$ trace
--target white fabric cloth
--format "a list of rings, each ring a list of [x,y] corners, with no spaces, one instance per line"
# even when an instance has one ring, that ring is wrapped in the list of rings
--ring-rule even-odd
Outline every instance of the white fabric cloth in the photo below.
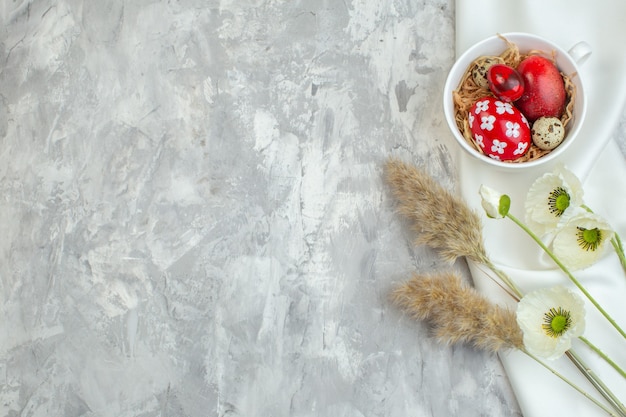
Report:
[[[545,37],[567,50],[580,41],[586,41],[593,50],[591,57],[580,68],[588,100],[587,116],[577,139],[559,160],[583,180],[586,204],[606,218],[622,238],[626,238],[626,161],[612,138],[626,99],[626,53],[622,47],[626,35],[626,3],[622,0],[598,0],[591,2],[564,0],[527,0],[523,1],[481,0],[470,1],[458,0],[456,4],[456,51],[457,57],[473,44],[497,33],[526,32]],[[605,416],[604,412],[557,378],[520,352],[512,352],[500,356],[525,417],[562,416]],[[526,291],[558,283],[569,283],[565,276],[544,257],[537,245],[509,220],[492,220],[484,216],[486,247],[492,259]],[[458,155],[461,192],[470,205],[483,214],[478,189],[482,183],[512,197],[511,213],[524,220],[523,204],[529,186],[539,176],[552,170],[556,162],[529,171],[501,172],[471,158],[458,147]],[[599,263],[575,275],[622,327],[626,329],[626,276],[611,248]],[[622,366],[626,366],[626,343],[589,304],[586,335]],[[575,349],[600,375],[622,402],[626,404],[626,381],[610,369],[584,346],[576,344]],[[485,274],[481,266],[469,265],[476,287],[497,302],[511,303]],[[590,393],[601,398],[565,357],[550,363]]]

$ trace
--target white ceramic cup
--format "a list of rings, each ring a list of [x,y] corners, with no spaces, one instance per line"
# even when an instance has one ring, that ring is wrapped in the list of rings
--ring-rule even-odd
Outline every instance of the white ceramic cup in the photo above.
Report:
[[[573,119],[567,124],[564,141],[556,148],[542,157],[531,161],[515,163],[495,160],[477,151],[465,138],[456,125],[453,98],[453,91],[456,90],[469,65],[478,57],[487,55],[494,56],[499,55],[506,50],[507,46],[504,40],[497,35],[488,38],[475,44],[459,57],[449,72],[444,88],[443,102],[445,117],[449,127],[460,146],[472,156],[489,165],[509,170],[518,170],[537,166],[558,158],[575,140],[585,118],[587,103],[583,84],[577,64],[584,62],[591,53],[591,48],[584,42],[579,42],[566,51],[557,45],[541,37],[532,34],[515,32],[502,34],[508,41],[516,44],[522,54],[535,50],[543,51],[549,54],[554,53],[556,64],[560,71],[569,76],[576,87],[576,92],[573,111]]]

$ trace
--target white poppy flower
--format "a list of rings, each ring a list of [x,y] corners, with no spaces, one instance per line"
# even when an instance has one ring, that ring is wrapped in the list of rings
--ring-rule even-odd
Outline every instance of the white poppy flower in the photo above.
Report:
[[[482,200],[481,203],[488,217],[496,219],[502,218],[508,211],[510,204],[510,200],[508,196],[504,195],[489,187],[482,184],[479,191]]]
[[[558,287],[543,288],[529,293],[520,300],[517,307],[517,321],[522,331],[524,347],[532,355],[551,360],[559,357],[570,348],[572,339],[582,335],[585,327],[585,320],[584,301],[580,296],[565,287],[557,286]]]
[[[591,265],[598,260],[613,237],[614,233],[609,224],[602,218],[595,214],[587,212],[582,212],[571,217],[557,232],[552,243],[553,254],[571,270],[581,269]]]
[[[559,164],[552,173],[546,173],[535,181],[530,188],[525,202],[526,220],[527,225],[537,234],[542,236],[554,229],[562,219],[566,218],[573,208],[580,206],[583,202],[583,189],[580,180],[570,171],[561,164]]]

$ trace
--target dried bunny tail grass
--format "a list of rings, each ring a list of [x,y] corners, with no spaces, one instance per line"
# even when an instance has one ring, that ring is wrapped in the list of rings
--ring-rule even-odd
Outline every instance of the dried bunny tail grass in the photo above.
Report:
[[[461,256],[482,264],[490,264],[484,246],[482,232],[482,224],[477,214],[468,207],[466,203],[446,190],[425,173],[398,160],[390,160],[386,163],[385,172],[386,180],[398,202],[398,211],[411,220],[413,229],[417,234],[416,243],[426,245],[439,251],[442,257],[448,261],[452,262]]]
[[[447,344],[465,343],[492,352],[513,348],[523,349],[523,337],[514,312],[492,303],[474,289],[462,283],[461,278],[456,274],[451,272],[432,275],[414,275],[412,279],[395,289],[392,295],[394,303],[418,320],[423,320],[433,326],[435,337],[441,342]]]

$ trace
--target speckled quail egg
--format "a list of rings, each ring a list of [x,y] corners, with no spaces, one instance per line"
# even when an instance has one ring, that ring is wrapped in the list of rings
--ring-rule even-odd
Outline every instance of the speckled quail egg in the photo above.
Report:
[[[472,69],[472,77],[475,83],[479,86],[488,89],[489,87],[487,75],[489,68],[495,64],[504,64],[504,60],[497,56],[482,56],[477,59],[473,68]]]
[[[551,150],[555,148],[563,141],[565,134],[565,129],[560,119],[553,117],[541,117],[534,122],[532,126],[531,132],[533,143],[542,150]]]

